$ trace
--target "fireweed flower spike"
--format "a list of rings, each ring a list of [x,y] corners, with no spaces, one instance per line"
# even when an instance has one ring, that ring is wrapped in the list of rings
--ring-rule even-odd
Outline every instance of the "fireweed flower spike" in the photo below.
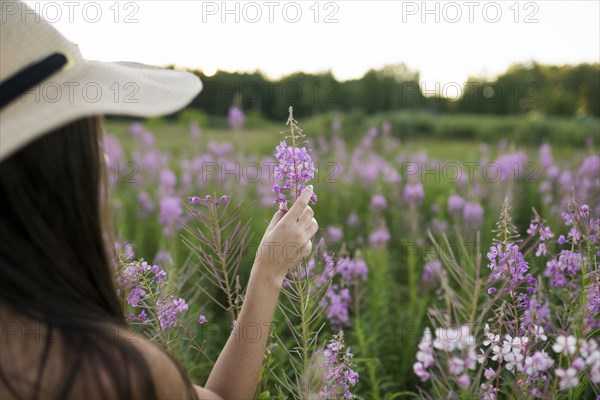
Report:
[[[138,329],[161,344],[161,346],[169,351],[173,350],[173,341],[184,333],[197,350],[201,353],[212,363],[211,359],[207,356],[202,346],[198,344],[185,326],[186,314],[188,310],[188,304],[182,297],[176,296],[174,287],[167,282],[167,272],[157,265],[153,265],[143,261],[130,261],[118,260],[116,264],[115,282],[117,287],[117,294],[126,304],[126,321],[137,325]],[[197,322],[201,325],[206,323],[206,319],[202,314]],[[181,326],[182,330],[174,329]]]
[[[214,201],[214,205],[217,206],[225,204],[231,199],[228,195],[222,195],[218,200]],[[188,203],[194,205],[200,204],[203,201],[200,197],[196,196],[189,196],[188,199]],[[204,198],[204,202],[209,204],[213,203],[212,199],[210,195],[206,195]]]
[[[355,364],[351,361],[353,356],[348,346],[344,351],[344,347],[343,331],[339,331],[329,343],[324,351],[324,361],[326,385],[322,388],[319,394],[321,399],[349,399],[354,398],[351,392],[351,387],[358,383],[359,375],[355,370]]]
[[[516,304],[521,307],[529,308],[529,294],[535,293],[537,281],[529,272],[530,267],[516,242],[518,241],[518,233],[516,228],[512,222],[512,218],[510,214],[510,204],[507,197],[503,205],[500,220],[497,224],[497,236],[487,255],[489,263],[487,267],[491,270],[488,280],[490,284],[488,291],[489,294],[494,294],[497,290],[493,285],[500,281],[501,282],[508,281],[508,286],[504,289],[514,300],[516,297]]]
[[[234,105],[229,108],[228,114],[228,120],[229,126],[233,129],[237,129],[237,130],[241,129],[244,125],[245,121],[245,115],[242,109],[238,105]]]
[[[273,203],[282,203],[287,210],[288,201],[291,205],[304,189],[309,181],[314,178],[316,171],[314,163],[308,150],[304,146],[298,147],[302,142],[298,141],[306,137],[293,116],[293,107],[289,106],[289,115],[287,123],[289,129],[279,132],[286,135],[276,148],[276,157],[279,163],[275,168],[274,175],[275,180],[279,181],[283,181],[283,185],[277,184],[273,185],[273,192],[276,197]],[[314,193],[310,201],[314,204],[318,200]],[[292,142],[288,145],[287,139]]]

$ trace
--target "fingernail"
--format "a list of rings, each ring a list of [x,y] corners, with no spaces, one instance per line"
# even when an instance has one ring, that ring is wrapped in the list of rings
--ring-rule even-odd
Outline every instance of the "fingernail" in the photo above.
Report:
[[[307,188],[308,188],[312,191],[315,191],[313,189],[313,185],[308,185]]]

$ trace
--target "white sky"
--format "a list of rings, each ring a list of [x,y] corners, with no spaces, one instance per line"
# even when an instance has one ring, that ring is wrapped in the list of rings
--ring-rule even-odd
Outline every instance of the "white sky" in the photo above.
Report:
[[[600,62],[600,2],[596,0],[586,1],[472,1],[427,1],[427,8],[433,11],[437,4],[440,21],[435,22],[436,14],[422,15],[423,1],[320,1],[317,5],[320,11],[315,24],[315,0],[294,2],[284,1],[227,1],[226,8],[234,10],[237,2],[239,22],[235,22],[236,14],[223,15],[224,2],[220,1],[78,1],[73,5],[56,2],[27,1],[31,5],[36,4],[43,17],[55,21],[54,25],[70,39],[78,44],[86,58],[110,61],[125,60],[160,65],[173,64],[213,71],[217,68],[230,71],[252,71],[259,69],[272,78],[296,71],[312,72],[332,70],[338,80],[359,77],[370,68],[379,68],[387,64],[405,62],[409,68],[419,70],[423,83],[432,88],[438,83],[464,82],[468,76],[495,76],[513,63],[533,60],[550,64]],[[325,17],[333,11],[338,22],[324,24]],[[296,5],[303,12],[297,23],[288,22],[296,17]],[[258,22],[252,24],[257,8],[263,15]],[[456,18],[458,8],[463,15],[456,24],[447,20]],[[502,10],[497,23],[488,22],[496,18],[496,9]],[[126,24],[125,19],[130,13],[136,22]],[[538,22],[524,23],[528,15]],[[102,16],[96,17],[98,8]],[[269,22],[271,10],[273,22]]]

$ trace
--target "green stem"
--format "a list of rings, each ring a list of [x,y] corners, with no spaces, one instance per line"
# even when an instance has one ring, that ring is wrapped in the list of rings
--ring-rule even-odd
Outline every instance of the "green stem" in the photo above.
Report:
[[[411,253],[408,259],[408,276],[409,290],[409,294],[411,305],[414,305],[419,299],[417,281],[416,267],[416,263],[415,254]]]
[[[304,393],[307,397],[309,394],[309,383],[307,378],[307,374],[309,370],[309,359],[308,342],[307,338],[308,334],[308,329],[306,321],[306,300],[305,300],[303,283],[308,283],[308,276],[301,280],[301,273],[300,275],[301,268],[300,263],[297,268],[298,274],[295,282],[299,297],[300,320],[301,338],[301,347],[302,375],[304,387],[300,388],[301,392],[298,394]]]
[[[182,324],[180,320],[178,320],[179,325],[184,331],[190,340],[194,345],[206,359],[210,362],[211,366],[214,365],[214,361],[209,357],[204,348],[204,347],[197,343],[197,342],[193,336],[185,326],[186,325]]]
[[[219,262],[225,285],[225,293],[227,297],[229,312],[231,314],[232,322],[236,321],[236,315],[234,305],[233,306],[231,283],[230,285],[226,264],[226,260],[222,250],[222,246],[221,229],[219,225],[219,221],[216,204],[211,204],[211,206],[213,217],[217,251],[217,255],[219,259]]]
[[[144,276],[144,288],[148,291],[151,301],[152,306],[150,311],[155,315],[156,324],[158,328],[161,339],[163,342],[165,349],[169,352],[171,351],[170,344],[160,322],[159,313],[157,309],[157,304],[158,298],[156,294],[148,284],[147,281],[146,276]]]

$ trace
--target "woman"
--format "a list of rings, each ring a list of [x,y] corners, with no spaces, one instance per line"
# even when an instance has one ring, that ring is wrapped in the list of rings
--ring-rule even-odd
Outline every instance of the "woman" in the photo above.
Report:
[[[308,203],[313,189],[305,190],[288,212],[278,211],[267,227],[249,278],[246,298],[231,336],[216,362],[204,388],[193,385],[176,361],[159,347],[128,329],[121,306],[115,294],[108,253],[106,202],[98,168],[105,169],[102,145],[102,114],[119,114],[138,116],[157,116],[173,112],[187,104],[200,90],[200,82],[191,74],[145,67],[137,64],[100,63],[83,60],[76,47],[19,2],[1,0],[2,17],[0,41],[0,398],[151,398],[249,399],[254,396],[268,335],[266,331],[250,340],[239,334],[247,324],[266,326],[270,323],[285,274],[311,251],[311,240],[318,228]],[[89,93],[78,97],[77,91],[52,99],[44,91],[53,86],[64,89],[94,84],[103,90],[116,83],[137,84],[138,102],[118,102],[110,91],[91,102]],[[291,243],[297,243],[298,257],[285,256],[281,250]]]

